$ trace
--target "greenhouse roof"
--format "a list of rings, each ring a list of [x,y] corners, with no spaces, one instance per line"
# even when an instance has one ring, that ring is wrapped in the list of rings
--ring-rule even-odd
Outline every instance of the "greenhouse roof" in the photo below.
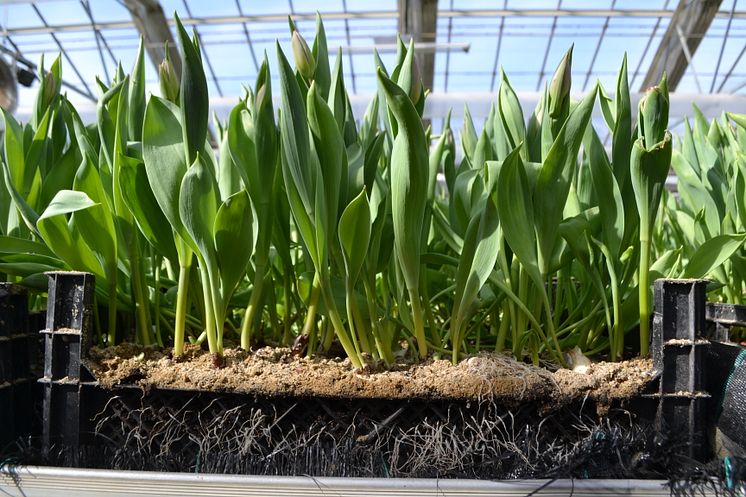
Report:
[[[564,52],[573,44],[573,78],[578,89],[588,89],[597,79],[612,92],[623,56],[627,54],[631,89],[636,92],[646,86],[646,77],[658,62],[670,73],[675,62],[684,70],[673,86],[681,94],[699,94],[688,101],[714,94],[746,95],[746,0],[700,1],[676,0],[466,0],[399,0],[399,4],[422,9],[437,8],[437,18],[421,24],[419,53],[434,55],[432,83],[433,96],[459,95],[457,99],[489,102],[489,95],[498,89],[502,67],[516,90],[530,95],[543,89]],[[166,17],[159,19],[173,31],[173,12],[177,12],[185,24],[193,26],[201,39],[211,96],[233,102],[254,79],[266,51],[275,77],[275,39],[289,52],[288,13],[308,40],[313,38],[316,10],[323,16],[331,57],[335,59],[338,46],[342,50],[346,84],[351,93],[366,97],[376,90],[373,50],[377,48],[385,65],[393,65],[400,7],[395,0],[364,1],[360,0],[291,0],[272,2],[241,0],[159,0]],[[3,52],[21,68],[38,63],[42,55],[49,61],[62,51],[64,80],[70,98],[80,104],[97,99],[96,75],[108,83],[119,60],[128,70],[134,61],[140,36],[137,19],[130,10],[159,4],[156,0],[58,0],[26,1],[10,0],[0,7]],[[20,88],[20,111],[31,105],[35,88]],[[148,64],[147,82],[157,92],[156,66]],[[150,16],[142,29],[152,30],[159,17]],[[741,98],[730,97],[726,100],[743,104]]]

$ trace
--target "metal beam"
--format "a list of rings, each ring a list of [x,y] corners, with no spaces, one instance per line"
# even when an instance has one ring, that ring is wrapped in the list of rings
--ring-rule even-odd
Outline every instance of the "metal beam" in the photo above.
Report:
[[[676,89],[701,41],[706,33],[712,21],[717,14],[722,0],[680,0],[678,5],[674,12],[669,24],[641,86],[640,90],[643,91],[659,82],[663,74],[666,73],[669,88],[672,92]]]
[[[604,23],[590,63],[584,81],[582,89],[585,91],[587,87],[589,81],[602,44],[610,23],[610,19],[611,18],[607,17]],[[611,6],[612,10],[616,4],[616,0],[612,0]]]
[[[440,10],[437,15],[442,18],[498,18],[502,17],[545,18],[559,17],[566,18],[578,17],[583,18],[621,18],[625,17],[644,18],[673,18],[674,11],[662,9],[565,9],[561,10],[547,9],[495,9],[455,10]],[[218,16],[181,19],[184,25],[220,25],[253,22],[286,22],[287,14],[263,14],[259,15]],[[27,26],[9,27],[3,30],[3,34],[15,35],[60,32],[90,31],[90,22],[81,23],[55,24],[48,26]],[[385,19],[398,19],[398,11],[348,12],[324,12],[324,20]],[[137,26],[133,21],[96,22],[98,29],[130,29]],[[315,20],[317,13],[298,13],[293,16],[296,21]],[[718,11],[714,17],[728,19],[731,15],[731,11]],[[746,19],[746,11],[735,11],[732,19]],[[126,3],[158,3],[151,0],[122,0]],[[174,24],[173,20],[166,19],[167,24]]]
[[[13,48],[12,50],[4,46],[0,45],[0,52],[12,58],[26,66],[31,71],[37,71],[37,65],[23,56],[17,46],[10,37],[6,37],[6,39]],[[62,87],[69,89],[87,99],[96,102],[95,98],[92,99],[90,95],[76,86],[68,82],[63,78],[61,82]],[[35,73],[35,79],[39,78]],[[45,74],[47,72],[45,68]]]
[[[207,67],[219,96],[223,97],[224,95],[217,76],[214,69],[207,52],[203,47],[202,39],[196,26],[193,28],[196,39],[198,43],[202,48],[201,55],[202,59]],[[192,13],[187,0],[182,0],[185,9],[189,17],[193,17]]]
[[[438,8],[437,0],[398,0],[398,30],[401,34],[414,39],[415,43],[435,43],[436,39]],[[433,89],[434,73],[435,51],[416,53],[417,60],[424,87],[428,89]]]
[[[541,84],[544,79],[548,57],[554,37],[556,30],[558,20],[556,16],[553,19],[545,51],[541,68],[539,72],[536,87],[537,92],[541,89]],[[558,0],[557,9],[559,11],[561,7],[562,0]]]
[[[85,89],[85,93],[88,99],[96,102],[96,98],[91,91],[86,81],[55,34],[56,33],[49,33],[50,36],[55,42],[63,56],[74,72]],[[31,5],[37,16],[44,26],[50,26],[37,6],[32,3]]]
[[[160,63],[165,57],[166,42],[168,42],[169,58],[180,80],[181,74],[181,60],[172,34],[169,25],[174,23],[173,19],[167,19],[158,0],[123,0],[125,5],[130,12],[135,25],[145,41],[145,47],[152,62],[157,69]],[[203,57],[212,76],[218,90],[222,94],[207,54],[203,52]],[[207,139],[213,147],[217,149],[217,142],[212,128],[208,127]],[[184,1],[185,7],[188,11],[188,5]]]
[[[658,17],[655,25],[648,39],[642,54],[639,59],[638,63],[635,69],[630,83],[630,87],[634,87],[634,84],[640,72],[641,67],[644,60],[647,54],[651,47],[653,41],[662,22],[662,18]],[[670,0],[666,0],[663,8],[667,10]]]
[[[723,39],[716,66],[711,83],[710,89],[710,93],[713,93],[716,84],[724,53],[726,45],[728,41],[733,19],[732,15],[728,20],[728,21]],[[737,0],[733,0],[731,11],[734,13],[737,5]]]
[[[248,27],[248,25],[244,22],[242,25],[243,30],[250,52],[255,70],[258,75],[259,69],[259,65],[254,47]],[[243,15],[241,4],[239,0],[235,0],[236,7],[239,15]]]
[[[156,69],[165,57],[165,43],[168,42],[170,60],[178,77],[181,73],[181,63],[173,36],[169,26],[173,21],[166,18],[163,9],[158,0],[124,0],[124,4],[129,11],[133,20],[132,25],[137,28],[144,40],[146,49],[150,58]],[[99,29],[105,29],[105,25],[98,23]]]

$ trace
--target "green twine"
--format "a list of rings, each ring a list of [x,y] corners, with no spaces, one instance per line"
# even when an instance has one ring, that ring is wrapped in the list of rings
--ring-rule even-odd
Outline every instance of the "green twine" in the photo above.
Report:
[[[733,463],[731,457],[725,457],[723,460],[723,464],[725,485],[727,489],[732,491],[735,487],[734,477],[733,472]]]

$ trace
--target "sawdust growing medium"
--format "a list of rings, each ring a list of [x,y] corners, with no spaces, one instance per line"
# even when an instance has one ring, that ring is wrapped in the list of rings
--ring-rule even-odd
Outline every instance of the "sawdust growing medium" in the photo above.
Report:
[[[583,374],[561,369],[554,372],[520,363],[505,355],[484,353],[469,358],[454,366],[447,360],[430,360],[417,364],[401,361],[386,370],[365,369],[356,371],[346,359],[308,358],[294,356],[289,349],[264,348],[252,353],[236,349],[226,349],[224,367],[215,369],[212,356],[194,347],[188,348],[185,358],[173,362],[168,351],[124,344],[117,347],[91,350],[87,365],[102,386],[107,388],[135,384],[145,389],[166,388],[248,393],[272,396],[314,396],[338,398],[370,398],[393,399],[422,398],[445,399],[491,399],[517,403],[534,401],[547,404],[559,404],[586,397],[603,402],[625,399],[637,394],[652,377],[650,360],[638,360],[616,363],[595,363]]]

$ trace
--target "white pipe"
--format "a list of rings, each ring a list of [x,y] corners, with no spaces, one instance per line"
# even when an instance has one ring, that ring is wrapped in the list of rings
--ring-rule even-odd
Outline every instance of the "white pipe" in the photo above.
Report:
[[[6,470],[0,474],[0,494],[12,497],[90,497],[103,495],[107,497],[154,496],[213,497],[390,497],[468,497],[491,497],[536,495],[546,497],[572,495],[576,497],[614,495],[639,496],[667,496],[671,493],[663,480],[517,480],[507,481],[414,479],[337,478],[243,476],[74,469],[42,467],[20,467],[16,469],[17,486]]]

